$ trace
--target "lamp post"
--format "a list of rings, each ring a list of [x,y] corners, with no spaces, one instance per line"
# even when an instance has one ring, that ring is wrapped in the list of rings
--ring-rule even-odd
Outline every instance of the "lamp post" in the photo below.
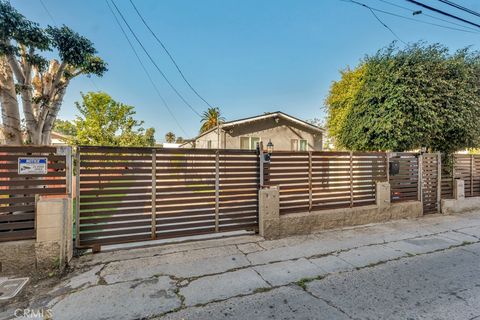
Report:
[[[264,158],[265,162],[270,162],[272,153],[273,153],[274,148],[274,144],[273,144],[270,139],[269,142],[267,144],[267,152],[268,153],[264,154]]]

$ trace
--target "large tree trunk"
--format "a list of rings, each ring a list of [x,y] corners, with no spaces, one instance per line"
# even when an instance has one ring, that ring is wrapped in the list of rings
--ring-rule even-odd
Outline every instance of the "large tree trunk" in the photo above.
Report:
[[[66,92],[66,86],[63,86],[56,95],[50,107],[51,111],[47,115],[42,130],[42,136],[41,140],[42,144],[51,144],[51,134],[55,120],[62,105],[64,96]]]
[[[13,144],[18,145],[22,144],[22,135],[18,101],[16,95],[15,84],[12,70],[8,62],[4,56],[0,60],[0,106],[2,113],[2,130],[7,144]]]

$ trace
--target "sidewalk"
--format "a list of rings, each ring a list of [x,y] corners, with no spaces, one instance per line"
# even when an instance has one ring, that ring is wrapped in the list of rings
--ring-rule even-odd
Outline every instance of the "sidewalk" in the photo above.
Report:
[[[102,253],[80,257],[74,261],[74,271],[59,285],[48,292],[35,295],[30,304],[30,308],[52,308],[55,319],[135,319],[166,315],[170,319],[182,319],[182,312],[187,312],[195,306],[206,306],[213,302],[244,296],[254,301],[256,296],[274,293],[278,297],[287,294],[303,306],[311,304],[310,312],[322,312],[325,318],[341,316],[338,310],[319,300],[312,302],[313,297],[304,290],[310,282],[332,274],[373,267],[388,261],[405,259],[459,247],[463,247],[480,242],[480,211],[456,216],[429,216],[413,220],[405,220],[332,231],[268,241],[256,236],[247,236],[232,238]],[[0,308],[0,318],[7,316],[11,310],[2,313]]]

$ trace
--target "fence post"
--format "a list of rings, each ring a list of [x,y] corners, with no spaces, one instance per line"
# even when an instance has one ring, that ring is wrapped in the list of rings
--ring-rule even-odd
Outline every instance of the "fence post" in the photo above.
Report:
[[[388,152],[385,153],[386,157],[386,165],[385,163],[386,170],[387,182],[390,182],[390,153]]]
[[[151,199],[151,214],[152,218],[151,225],[151,236],[152,240],[156,239],[156,149],[152,149],[152,177],[151,184],[152,182],[151,188],[152,186]]]
[[[259,179],[260,188],[263,188],[264,184],[264,165],[265,161],[263,153],[263,143],[260,141],[257,145],[259,157],[259,162],[260,168],[259,172],[260,176]]]
[[[310,151],[308,152],[309,168],[308,174],[309,188],[309,213],[312,209],[312,192],[313,194],[312,185],[312,152]]]
[[[56,151],[57,155],[64,155],[65,157],[66,188],[66,192],[69,197],[72,195],[72,179],[73,175],[72,166],[72,147],[70,146],[59,146]]]
[[[473,183],[474,165],[474,158],[473,154],[471,155],[470,156],[470,196],[474,197],[473,196]]]
[[[442,181],[441,162],[442,164],[441,154],[439,151],[437,154],[437,206],[438,212],[441,212],[441,191]]]
[[[350,151],[350,207],[353,207],[353,201],[354,203],[353,194],[353,151]]]
[[[423,206],[423,156],[421,152],[418,156],[418,199],[422,204]]]
[[[81,161],[80,152],[80,147],[77,147],[76,152],[76,165],[75,169],[76,175],[75,180],[76,178],[75,189],[76,187],[75,196],[75,226],[76,230],[75,239],[75,243],[76,247],[80,247],[80,233],[79,235],[80,228],[79,224],[80,212],[80,181],[81,183],[80,174],[80,159]]]
[[[219,151],[217,148],[216,152],[215,161],[215,232],[219,232],[219,187],[220,189],[219,180]]]

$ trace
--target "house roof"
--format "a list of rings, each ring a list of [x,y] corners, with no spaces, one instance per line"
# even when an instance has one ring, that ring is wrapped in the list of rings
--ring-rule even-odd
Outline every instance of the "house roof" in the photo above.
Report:
[[[241,119],[225,122],[220,125],[220,129],[225,130],[231,128],[235,126],[245,124],[270,118],[280,118],[292,122],[316,132],[323,133],[325,132],[325,129],[309,123],[292,116],[280,111],[271,112],[256,116]],[[217,130],[217,126],[197,136],[196,138],[192,139],[193,141],[213,131]],[[182,146],[186,144],[192,142],[190,141],[182,144]]]

